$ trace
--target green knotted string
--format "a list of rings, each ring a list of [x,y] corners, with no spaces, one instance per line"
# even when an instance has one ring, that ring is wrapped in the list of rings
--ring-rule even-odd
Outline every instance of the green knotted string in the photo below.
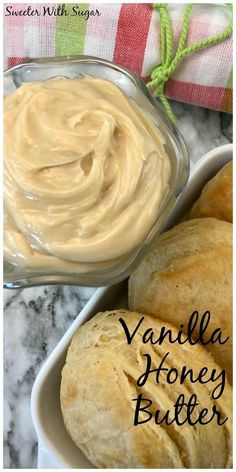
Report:
[[[195,44],[185,47],[187,41],[189,29],[189,21],[193,6],[193,4],[187,4],[183,14],[182,29],[176,54],[173,56],[173,45],[171,24],[168,9],[168,5],[164,3],[153,4],[153,7],[160,13],[160,35],[161,57],[161,64],[154,68],[151,75],[151,80],[146,86],[154,89],[151,94],[155,97],[159,96],[171,121],[175,124],[176,118],[165,95],[164,89],[166,83],[176,69],[180,61],[190,54],[201,49],[214,45],[228,38],[232,34],[233,28],[232,19],[224,32],[213,37],[205,39]],[[225,4],[227,8],[232,9],[232,4]]]

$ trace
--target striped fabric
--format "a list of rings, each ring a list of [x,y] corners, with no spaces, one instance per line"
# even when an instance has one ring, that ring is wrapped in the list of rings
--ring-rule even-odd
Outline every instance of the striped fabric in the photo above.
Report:
[[[130,69],[147,81],[154,66],[160,63],[159,24],[159,14],[153,10],[151,4],[63,4],[34,4],[4,4],[4,31],[5,65],[9,67],[32,58],[78,54],[93,55],[113,61]],[[166,86],[166,95],[170,98],[214,109],[232,112],[232,37],[219,44],[205,49],[191,55],[182,62]],[[195,4],[192,15],[188,45],[207,37],[211,37],[223,31],[228,23],[230,12],[221,5],[213,5]],[[173,31],[173,38],[176,49],[180,32],[184,4],[169,4]],[[29,16],[22,13],[30,7]],[[63,8],[66,13],[55,15],[53,13],[62,12]]]

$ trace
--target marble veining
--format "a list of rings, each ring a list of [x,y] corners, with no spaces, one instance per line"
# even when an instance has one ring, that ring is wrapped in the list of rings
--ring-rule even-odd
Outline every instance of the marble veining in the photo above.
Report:
[[[61,338],[77,315],[95,291],[93,288],[86,288],[62,286],[49,286],[43,287],[4,291],[4,468],[36,468],[37,460],[37,438],[32,423],[30,409],[30,396],[33,383],[42,364]]]
[[[13,290],[4,290],[4,468],[37,468],[37,438],[32,423],[30,409],[30,396],[33,383],[41,366],[73,321],[94,292],[94,288],[59,286],[46,286],[42,287]],[[231,142],[232,138],[232,119],[230,115],[175,102],[172,102],[173,108],[178,120],[178,126],[186,141],[189,151],[192,165],[208,151],[217,146]]]

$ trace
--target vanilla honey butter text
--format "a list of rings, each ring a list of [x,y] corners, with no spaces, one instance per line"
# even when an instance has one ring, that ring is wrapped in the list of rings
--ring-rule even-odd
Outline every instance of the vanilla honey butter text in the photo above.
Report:
[[[138,105],[111,82],[93,78],[75,79],[57,78],[42,82],[26,83],[4,100],[4,200],[5,212],[4,253],[7,260],[15,265],[46,272],[87,272],[105,267],[124,256],[142,243],[158,216],[161,206],[169,191],[170,161],[165,151],[164,139],[156,127]]]
[[[170,425],[174,423],[179,427],[187,423],[192,426],[197,424],[206,425],[215,420],[218,426],[223,426],[228,419],[218,407],[217,400],[223,395],[226,382],[226,375],[225,370],[210,369],[205,365],[198,371],[194,368],[188,368],[184,365],[180,368],[173,367],[173,359],[170,361],[171,354],[169,351],[163,353],[163,357],[159,360],[155,358],[154,360],[149,353],[142,354],[146,361],[145,371],[141,373],[136,382],[138,389],[143,388],[145,393],[145,384],[151,377],[155,384],[160,386],[160,390],[164,388],[165,383],[173,386],[179,394],[173,406],[173,408],[163,412],[158,406],[159,402],[158,399],[159,389],[156,390],[156,398],[149,398],[141,392],[137,396],[137,398],[131,399],[135,402],[134,421],[134,426],[145,423],[152,420],[158,425],[163,424]],[[163,326],[159,333],[155,333],[151,327],[144,332],[142,338],[143,345],[149,344],[161,346],[165,342],[172,344],[176,343],[183,347],[188,342],[192,347],[199,342],[204,345],[217,343],[221,345],[227,343],[230,338],[224,336],[220,328],[211,331],[210,326],[210,321],[211,315],[209,311],[205,312],[202,316],[196,311],[190,316],[187,329],[187,336],[183,332],[183,325],[180,326],[177,337],[174,337],[171,329],[167,329]],[[208,385],[208,394],[213,400],[212,409],[207,408],[199,401],[197,396],[193,390],[184,387],[186,380],[192,384],[198,383]],[[143,322],[144,318],[143,316],[132,333],[123,318],[119,319],[123,329],[128,344],[131,344]],[[196,339],[196,331],[198,335]]]

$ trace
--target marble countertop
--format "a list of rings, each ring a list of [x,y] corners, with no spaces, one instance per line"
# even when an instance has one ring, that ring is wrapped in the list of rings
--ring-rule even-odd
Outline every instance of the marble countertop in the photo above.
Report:
[[[44,286],[44,287],[10,290],[4,290],[4,468],[37,468],[37,438],[32,423],[30,409],[30,397],[33,383],[41,366],[82,308],[94,292],[94,288],[59,286]],[[230,115],[183,104],[172,102],[174,110],[178,118],[178,126],[186,141],[190,154],[191,166],[208,151],[220,145],[232,142],[232,119]]]

